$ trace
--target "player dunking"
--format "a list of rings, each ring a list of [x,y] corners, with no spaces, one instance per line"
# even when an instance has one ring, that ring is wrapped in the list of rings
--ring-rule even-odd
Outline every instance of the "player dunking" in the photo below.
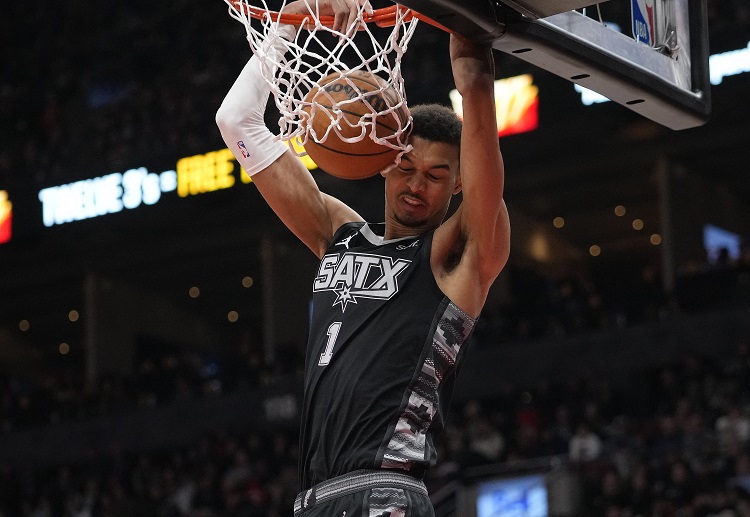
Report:
[[[457,369],[489,289],[508,259],[510,227],[503,196],[504,168],[497,137],[494,100],[494,66],[492,50],[451,35],[450,54],[455,85],[463,98],[463,125],[450,109],[434,105],[412,107],[413,128],[408,141],[414,148],[385,172],[385,223],[367,224],[352,208],[322,192],[300,160],[263,125],[263,114],[269,94],[255,57],[251,58],[219,109],[216,119],[225,141],[275,213],[321,260],[313,285],[314,307],[306,358],[305,388],[300,441],[300,493],[295,504],[295,516],[434,516],[422,476],[437,461],[434,441],[443,428]],[[352,25],[360,0],[319,0],[319,13],[336,15],[337,30]],[[463,191],[463,203],[445,220],[452,196]],[[286,7],[291,12],[302,12],[301,0]],[[238,141],[246,144],[248,153],[239,152]]]

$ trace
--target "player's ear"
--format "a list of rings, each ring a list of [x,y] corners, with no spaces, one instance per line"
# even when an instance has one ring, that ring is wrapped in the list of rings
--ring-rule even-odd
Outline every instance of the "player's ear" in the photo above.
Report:
[[[461,172],[457,173],[457,178],[454,187],[453,191],[453,195],[456,195],[461,192],[462,188],[461,175],[460,173]]]

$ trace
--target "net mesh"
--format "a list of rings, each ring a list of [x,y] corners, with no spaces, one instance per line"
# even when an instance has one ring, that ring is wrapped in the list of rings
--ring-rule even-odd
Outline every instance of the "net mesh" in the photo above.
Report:
[[[306,14],[296,17],[295,25],[304,17],[305,21],[293,37],[276,12],[269,9],[266,0],[255,0],[263,5],[254,6],[247,0],[225,0],[229,7],[229,14],[245,26],[247,39],[253,52],[260,60],[263,77],[269,85],[280,115],[279,124],[281,139],[288,142],[295,153],[301,155],[290,142],[294,139],[304,147],[310,137],[317,143],[324,143],[333,130],[342,141],[356,142],[368,137],[379,144],[403,151],[408,151],[407,138],[411,117],[398,116],[400,111],[408,113],[401,67],[401,59],[416,28],[417,20],[408,9],[393,5],[386,22],[365,23],[369,15],[360,7],[358,19],[344,32],[335,31],[330,26],[331,17],[318,16],[317,0],[308,0]],[[382,80],[380,87],[366,93],[354,88],[349,98],[335,102],[327,109],[320,109],[306,98],[312,89],[316,89],[321,79],[331,74],[336,74],[353,86],[347,77],[359,71],[375,74]],[[367,103],[368,110],[359,118],[358,125],[363,130],[357,135],[350,135],[351,113],[347,111],[347,105],[369,99],[378,95],[383,101]],[[324,112],[330,119],[330,130],[318,134],[311,130],[311,119]],[[397,126],[393,134],[380,137],[375,133],[377,117],[388,117],[390,127],[395,120]],[[348,117],[348,136],[341,134],[343,117]],[[284,0],[278,11],[282,12],[288,1]],[[275,42],[275,48],[282,51],[273,51],[269,42]]]

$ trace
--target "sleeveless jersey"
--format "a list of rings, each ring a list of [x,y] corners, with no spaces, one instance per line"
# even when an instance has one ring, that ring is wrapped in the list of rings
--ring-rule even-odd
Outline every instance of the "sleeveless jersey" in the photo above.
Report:
[[[433,233],[387,241],[382,238],[384,224],[348,223],[339,229],[321,262],[313,284],[313,312],[306,356],[305,385],[300,442],[300,479],[303,490],[328,479],[361,469],[397,469],[418,477],[437,462],[434,440],[443,429],[458,366],[475,323],[446,297],[439,288],[430,267],[430,255]]]

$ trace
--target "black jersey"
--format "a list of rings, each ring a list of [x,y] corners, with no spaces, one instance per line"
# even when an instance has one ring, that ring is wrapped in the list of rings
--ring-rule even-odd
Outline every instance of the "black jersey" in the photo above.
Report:
[[[305,386],[300,443],[300,477],[302,488],[306,489],[327,479],[361,469],[397,469],[419,477],[437,461],[433,439],[442,431],[458,365],[475,322],[448,299],[439,288],[430,267],[430,254],[433,234],[386,241],[382,238],[383,224],[349,223],[339,229],[321,262],[313,284],[313,312],[305,366]]]

